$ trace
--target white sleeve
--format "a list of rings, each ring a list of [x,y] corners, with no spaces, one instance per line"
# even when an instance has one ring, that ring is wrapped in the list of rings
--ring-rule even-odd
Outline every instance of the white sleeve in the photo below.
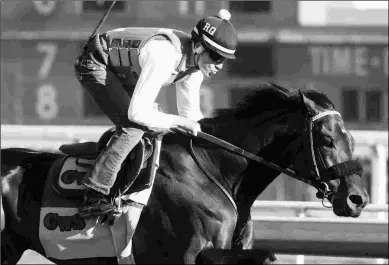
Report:
[[[139,62],[142,69],[132,97],[128,111],[128,119],[143,126],[167,129],[175,127],[179,116],[175,115],[165,114],[156,110],[154,107],[154,103],[161,88],[170,77],[174,70],[175,65],[179,55],[175,51],[174,46],[168,41],[154,40],[147,43],[141,50],[139,57]]]
[[[176,84],[177,107],[179,115],[193,120],[197,121],[205,117],[203,115],[201,112],[200,105],[200,90],[202,82],[204,77],[200,70],[193,73],[187,78],[183,81]]]

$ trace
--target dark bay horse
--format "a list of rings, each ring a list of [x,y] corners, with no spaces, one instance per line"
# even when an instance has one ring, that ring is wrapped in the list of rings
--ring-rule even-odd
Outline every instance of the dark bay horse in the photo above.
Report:
[[[144,209],[133,239],[133,252],[136,263],[199,263],[235,264],[244,263],[260,263],[272,260],[271,253],[265,252],[257,258],[258,252],[251,251],[254,238],[250,209],[256,199],[281,172],[256,161],[257,156],[284,169],[289,168],[302,180],[317,188],[319,197],[328,199],[332,204],[334,213],[339,216],[358,217],[363,209],[369,202],[369,196],[364,187],[361,179],[362,169],[360,164],[352,159],[355,141],[346,128],[340,114],[336,112],[332,103],[324,94],[311,90],[299,91],[269,83],[260,86],[256,92],[248,96],[236,108],[218,111],[214,118],[206,118],[200,121],[203,131],[243,149],[244,153],[234,152],[206,140],[178,134],[166,134],[163,139],[159,166],[148,205]],[[14,264],[25,249],[29,248],[45,254],[39,242],[37,227],[41,200],[46,174],[55,160],[63,154],[37,152],[28,154],[29,163],[23,163],[27,156],[22,149],[19,156],[10,158],[15,149],[5,149],[1,152],[2,166],[2,194],[6,221],[2,236],[2,259]],[[114,256],[92,260],[93,264],[117,262]],[[72,260],[53,260],[53,262],[70,264]],[[73,260],[76,263],[88,263],[91,259]]]

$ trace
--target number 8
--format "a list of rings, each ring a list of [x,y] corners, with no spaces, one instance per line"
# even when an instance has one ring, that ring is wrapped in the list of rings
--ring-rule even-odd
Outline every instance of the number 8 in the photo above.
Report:
[[[50,84],[43,84],[38,88],[37,92],[36,111],[41,119],[46,120],[50,120],[56,118],[59,108],[58,109],[57,98],[57,91],[55,87]]]

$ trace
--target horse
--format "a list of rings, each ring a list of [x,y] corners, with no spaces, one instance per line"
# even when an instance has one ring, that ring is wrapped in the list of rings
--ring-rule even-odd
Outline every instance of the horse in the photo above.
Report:
[[[357,218],[369,201],[369,196],[363,185],[361,164],[352,158],[355,145],[355,140],[346,128],[341,116],[327,96],[314,90],[303,90],[286,87],[273,83],[259,84],[258,89],[248,95],[238,104],[231,108],[217,110],[214,116],[199,121],[204,134],[209,135],[208,139],[169,132],[164,133],[158,168],[150,197],[143,210],[132,240],[132,257],[136,263],[229,264],[251,263],[258,264],[276,262],[272,251],[253,251],[254,235],[250,209],[256,199],[281,172],[305,182],[318,189],[317,198],[326,199],[332,204],[334,214],[338,216]],[[2,168],[2,192],[5,215],[5,227],[2,233],[2,259],[14,264],[24,251],[29,248],[45,255],[45,251],[39,241],[39,212],[47,174],[53,166],[64,154],[52,152],[40,152],[11,148],[1,150]],[[50,260],[58,264],[118,263],[116,257],[87,257],[62,260],[51,257]]]

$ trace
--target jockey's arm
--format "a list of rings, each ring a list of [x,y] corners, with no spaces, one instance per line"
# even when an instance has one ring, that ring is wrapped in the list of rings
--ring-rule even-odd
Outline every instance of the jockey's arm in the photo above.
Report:
[[[135,87],[128,111],[128,118],[132,121],[143,126],[166,129],[173,128],[177,128],[180,124],[182,118],[180,116],[176,115],[167,114],[160,112],[154,108],[154,103],[161,88],[167,81],[173,72],[176,63],[179,58],[173,46],[169,41],[158,40],[154,40],[147,43],[140,52],[139,61],[142,70],[137,83]]]
[[[197,121],[204,118],[200,108],[200,88],[204,77],[200,70],[195,72],[191,74],[188,78],[183,81],[176,84],[177,107],[179,115],[195,121]]]

